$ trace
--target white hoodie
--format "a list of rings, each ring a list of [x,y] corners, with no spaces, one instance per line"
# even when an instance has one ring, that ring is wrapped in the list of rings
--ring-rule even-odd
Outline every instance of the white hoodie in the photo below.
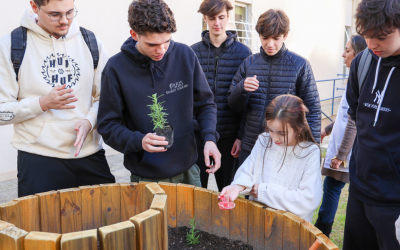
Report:
[[[87,137],[77,158],[81,158],[93,154],[102,148],[102,140],[96,129],[98,106],[101,83],[101,73],[108,59],[108,56],[101,42],[97,39],[100,57],[98,67],[94,70],[92,55],[81,34],[77,20],[73,21],[68,34],[64,37],[56,39],[36,24],[37,15],[28,8],[21,21],[21,26],[27,28],[27,46],[24,58],[19,72],[18,83],[16,77],[11,60],[11,33],[0,38],[0,125],[14,124],[14,133],[11,143],[18,150],[45,156],[68,159],[74,158],[75,149],[74,144],[78,133],[74,130],[76,121],[86,119],[90,121],[92,128]],[[66,83],[67,88],[73,88],[78,101],[72,104],[77,108],[69,110],[50,110],[43,112],[39,103],[39,98],[48,94],[52,88]]]

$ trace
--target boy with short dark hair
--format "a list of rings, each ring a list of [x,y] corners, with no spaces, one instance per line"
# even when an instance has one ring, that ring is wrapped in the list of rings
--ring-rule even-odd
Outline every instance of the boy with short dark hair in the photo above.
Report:
[[[143,181],[183,183],[200,186],[200,170],[195,164],[197,158],[196,144],[193,125],[193,114],[198,118],[200,128],[205,160],[209,173],[213,173],[219,168],[221,157],[216,145],[218,134],[216,130],[216,107],[213,97],[196,56],[189,46],[172,41],[172,35],[176,30],[176,23],[172,12],[163,0],[134,0],[129,8],[128,19],[131,29],[131,37],[122,45],[121,52],[110,59],[103,72],[102,79],[103,94],[100,101],[98,129],[107,144],[119,151],[124,153],[124,166],[131,171],[131,182]],[[168,114],[167,120],[174,129],[174,144],[168,149],[163,148],[168,144],[165,137],[154,134],[154,127],[151,121],[149,106],[153,101],[148,97],[156,93],[159,97]],[[214,158],[214,166],[210,162],[210,157]]]
[[[265,110],[269,103],[276,97],[283,94],[292,94],[301,98],[308,109],[307,120],[315,140],[318,144],[320,142],[321,108],[319,96],[316,84],[310,64],[306,59],[288,50],[284,43],[288,35],[290,28],[290,22],[288,17],[283,11],[279,10],[270,9],[259,17],[256,28],[261,40],[262,45],[259,53],[249,57],[242,63],[233,79],[228,95],[228,102],[234,111],[245,111],[245,119],[242,119],[242,123],[241,128],[243,128],[242,146],[239,158],[240,165],[244,162],[249,155],[259,135],[266,131],[265,118]]]
[[[365,250],[370,249],[393,250],[400,249],[395,233],[395,223],[400,213],[400,112],[398,108],[400,104],[399,94],[400,68],[400,2],[396,0],[362,0],[358,7],[356,14],[356,29],[358,33],[366,38],[368,49],[358,55],[353,61],[351,66],[347,96],[349,107],[348,113],[351,119],[356,122],[357,132],[349,167],[350,175],[350,182],[349,197],[347,207],[343,250]]]
[[[204,20],[210,29],[202,32],[202,41],[191,46],[198,58],[207,79],[210,88],[214,95],[214,100],[217,105],[217,132],[221,135],[217,145],[222,155],[221,167],[215,174],[216,182],[219,190],[231,183],[235,174],[238,164],[235,164],[235,160],[239,155],[240,150],[241,138],[238,134],[241,114],[231,109],[228,104],[226,96],[232,79],[238,68],[245,58],[252,54],[248,47],[237,40],[237,31],[226,30],[230,14],[229,11],[233,9],[232,4],[227,0],[204,0],[201,5],[198,12],[202,13]],[[205,172],[206,168],[202,154],[203,150],[202,141],[200,135],[200,129],[195,116],[195,131],[199,157],[196,163],[201,168],[201,180],[203,188],[207,188],[209,174]]]

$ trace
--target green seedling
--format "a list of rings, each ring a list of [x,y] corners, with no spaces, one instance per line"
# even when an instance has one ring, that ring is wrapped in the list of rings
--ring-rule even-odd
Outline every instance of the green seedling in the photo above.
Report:
[[[151,98],[153,103],[152,105],[148,105],[150,108],[151,112],[149,115],[152,119],[152,121],[154,125],[154,130],[157,128],[161,129],[165,129],[164,128],[167,122],[166,117],[168,114],[164,112],[165,110],[162,104],[165,102],[159,102],[159,98],[163,96],[164,95],[157,96],[157,94],[154,94],[151,96],[148,97]]]
[[[195,228],[198,222],[195,222],[195,217],[189,221],[189,225],[192,227],[188,233],[187,234],[187,245],[194,245],[200,243],[199,238],[200,235],[197,235],[198,231],[195,231]]]

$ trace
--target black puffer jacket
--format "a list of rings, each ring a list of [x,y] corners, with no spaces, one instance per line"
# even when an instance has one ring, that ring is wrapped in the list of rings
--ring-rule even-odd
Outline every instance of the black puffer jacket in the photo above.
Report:
[[[240,113],[233,111],[228,104],[227,99],[227,94],[233,78],[236,72],[243,61],[245,59],[252,54],[250,49],[245,45],[237,41],[237,35],[236,31],[227,31],[228,39],[220,46],[221,52],[219,56],[215,56],[215,47],[211,42],[209,36],[209,31],[202,31],[202,41],[191,46],[198,58],[207,79],[209,85],[214,95],[214,100],[217,105],[217,131],[220,135],[221,138],[236,136],[238,132],[240,123]],[[195,117],[194,123],[195,127],[195,131],[199,132],[199,127]]]
[[[228,95],[228,103],[236,112],[246,111],[245,118],[241,127],[244,127],[242,142],[242,149],[249,152],[251,151],[258,137],[258,135],[265,131],[265,110],[269,103],[277,96],[289,93],[300,97],[309,110],[307,115],[307,119],[315,140],[320,143],[321,121],[321,108],[319,95],[311,66],[307,60],[300,56],[290,51],[283,45],[282,49],[274,56],[268,56],[261,46],[260,53],[247,58],[240,66],[232,82]],[[244,90],[244,80],[248,77],[252,77],[256,75],[259,82],[259,87],[256,91],[249,93]]]

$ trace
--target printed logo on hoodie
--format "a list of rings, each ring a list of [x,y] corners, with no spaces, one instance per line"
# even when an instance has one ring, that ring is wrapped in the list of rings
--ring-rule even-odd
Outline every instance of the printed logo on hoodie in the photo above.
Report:
[[[184,84],[183,81],[180,81],[175,83],[171,83],[169,84],[170,90],[171,91],[166,91],[166,94],[170,94],[188,87],[188,84]]]
[[[46,58],[42,67],[42,74],[47,83],[53,87],[63,85],[67,85],[67,89],[75,85],[79,81],[80,73],[80,69],[78,65],[75,60],[67,56],[63,54],[57,54],[57,58],[53,54]]]
[[[382,96],[380,91],[379,90],[375,93],[375,97],[373,101],[374,102],[377,104],[365,103],[364,102],[364,106],[370,108],[375,109],[377,110],[379,105],[382,101]],[[382,107],[381,106],[380,111],[387,112],[391,112],[391,109],[386,107]]]

